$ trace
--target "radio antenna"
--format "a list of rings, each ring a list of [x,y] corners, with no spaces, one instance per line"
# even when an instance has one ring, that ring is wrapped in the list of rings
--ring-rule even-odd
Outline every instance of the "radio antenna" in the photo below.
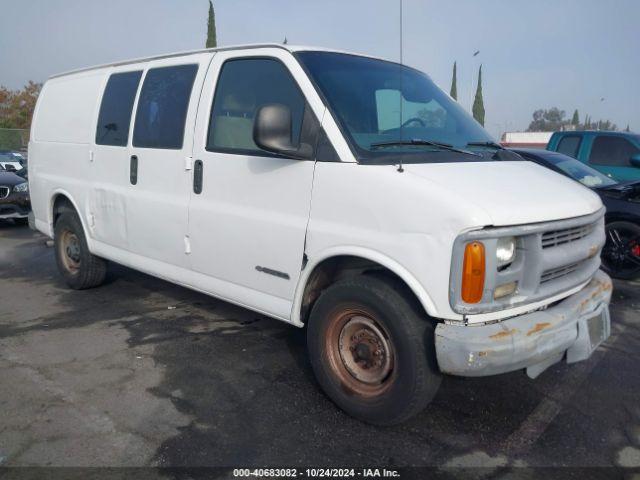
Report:
[[[399,44],[400,48],[400,63],[402,67],[403,63],[403,0],[399,0],[399,24],[400,40]],[[400,93],[399,97],[400,119],[400,141],[403,142],[403,104],[402,100],[403,94],[403,71],[401,67],[400,71]],[[399,161],[398,172],[404,172],[402,161],[402,152],[399,156]]]

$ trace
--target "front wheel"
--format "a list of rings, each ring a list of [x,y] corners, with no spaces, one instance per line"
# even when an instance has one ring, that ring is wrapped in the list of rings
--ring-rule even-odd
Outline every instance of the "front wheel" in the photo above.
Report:
[[[436,394],[441,378],[435,357],[435,348],[432,324],[405,293],[391,281],[370,276],[362,275],[337,282],[324,291],[314,305],[310,316],[307,341],[312,366],[319,383],[330,398],[341,408],[351,415],[366,422],[379,425],[390,425],[400,423],[421,411]]]
[[[615,221],[605,225],[606,235],[606,242],[601,254],[602,267],[608,274],[615,278],[622,279],[633,279],[640,276],[640,226],[631,222],[621,221]]]
[[[89,250],[81,223],[75,212],[67,211],[56,220],[54,231],[54,244],[56,260],[59,270],[69,287],[77,290],[90,288],[100,285],[104,281],[106,274],[106,262],[102,259],[93,255]]]

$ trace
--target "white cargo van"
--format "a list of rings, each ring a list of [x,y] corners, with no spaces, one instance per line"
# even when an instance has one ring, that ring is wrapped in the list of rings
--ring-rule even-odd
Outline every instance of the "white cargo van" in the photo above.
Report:
[[[263,45],[182,53],[91,68],[51,77],[44,86],[35,111],[29,147],[31,192],[36,229],[54,238],[58,267],[71,288],[82,289],[101,284],[108,259],[302,327],[307,326],[308,350],[319,384],[338,405],[356,417],[377,424],[399,423],[423,409],[436,394],[442,374],[482,376],[523,369],[533,378],[554,362],[584,360],[609,335],[611,282],[599,269],[599,254],[604,242],[603,207],[598,196],[576,183],[502,149],[459,105],[434,85],[427,75],[399,64],[363,56],[284,45]]]

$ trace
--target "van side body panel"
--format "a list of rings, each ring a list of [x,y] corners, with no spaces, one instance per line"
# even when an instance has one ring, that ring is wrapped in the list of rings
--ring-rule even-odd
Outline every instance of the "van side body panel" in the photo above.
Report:
[[[44,86],[38,100],[33,119],[29,147],[30,189],[36,227],[48,236],[53,236],[53,222],[52,211],[54,198],[58,194],[64,194],[76,206],[85,226],[90,187],[88,181],[91,177],[90,150],[103,82],[107,74],[105,70],[96,70],[76,75],[57,78],[48,81]]]
[[[448,309],[449,279],[453,241],[462,231],[471,227],[477,228],[491,223],[491,219],[482,208],[454,201],[446,189],[436,184],[430,185],[430,203],[425,203],[425,183],[416,176],[397,172],[396,165],[370,165],[318,162],[316,167],[311,215],[307,235],[308,268],[333,255],[354,255],[376,262],[388,268],[405,281],[421,302],[427,313],[434,317],[461,321],[462,317]],[[300,304],[301,287],[297,289],[296,305]]]

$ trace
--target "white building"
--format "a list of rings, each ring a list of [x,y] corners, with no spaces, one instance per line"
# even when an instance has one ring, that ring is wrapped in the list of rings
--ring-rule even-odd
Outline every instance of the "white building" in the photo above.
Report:
[[[502,135],[501,144],[506,147],[535,148],[539,148],[543,149],[546,148],[548,142],[553,132],[506,132]]]

